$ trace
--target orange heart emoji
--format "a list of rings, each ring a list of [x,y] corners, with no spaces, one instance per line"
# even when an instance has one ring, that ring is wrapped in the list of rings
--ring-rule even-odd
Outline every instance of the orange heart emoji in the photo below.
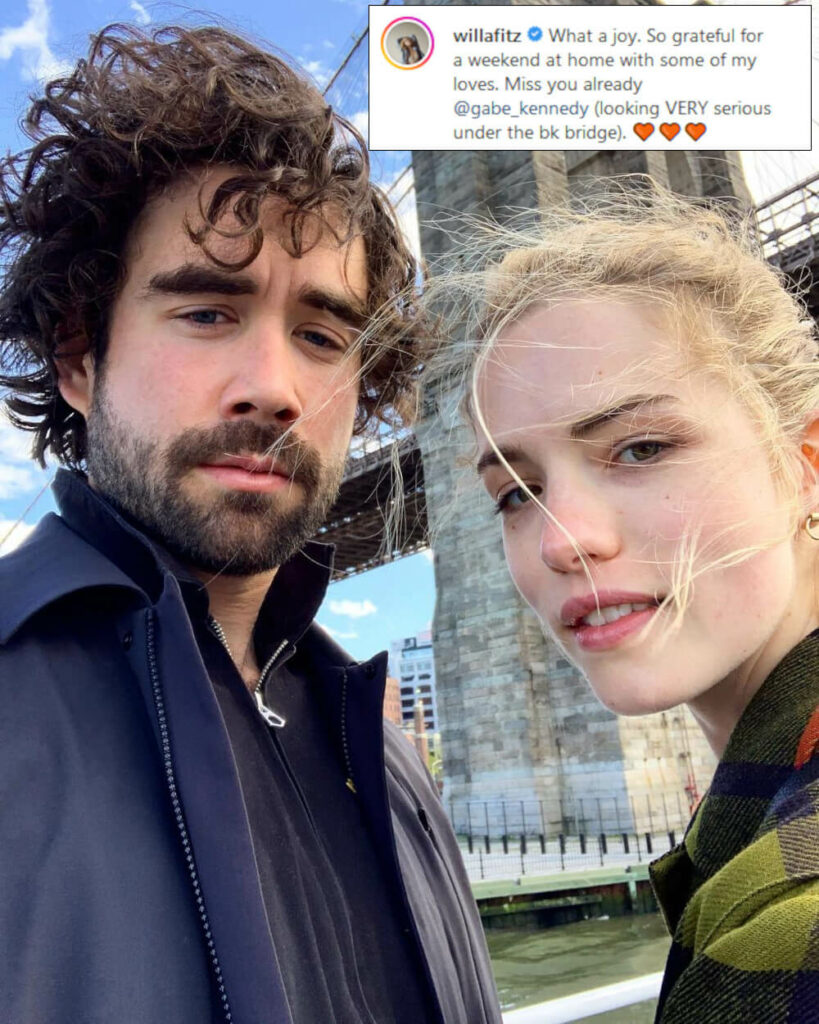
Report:
[[[634,126],[634,132],[644,141],[654,132],[654,125],[651,123],[636,123]]]
[[[700,122],[698,123],[690,123],[686,124],[685,129],[686,133],[694,140],[697,141],[706,131],[706,125]]]
[[[678,123],[664,123],[660,125],[660,131],[666,139],[670,141],[673,140],[680,131],[680,127]]]

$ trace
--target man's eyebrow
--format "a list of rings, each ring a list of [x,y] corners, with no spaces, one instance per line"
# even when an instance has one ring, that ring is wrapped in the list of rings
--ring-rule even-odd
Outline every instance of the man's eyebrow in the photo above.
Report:
[[[196,294],[251,295],[258,293],[259,285],[252,276],[236,272],[224,271],[217,267],[193,263],[186,263],[172,270],[160,272],[152,276],[144,291],[143,295],[162,294],[191,295]],[[307,286],[296,295],[297,301],[316,310],[328,312],[354,329],[361,329],[369,318],[363,305],[356,303],[340,292],[316,286]]]
[[[258,284],[251,276],[222,270],[214,266],[208,266],[195,263],[186,263],[174,269],[160,272],[152,276],[143,292],[145,296],[160,294],[190,295],[197,294],[244,295],[255,294],[258,290]]]
[[[570,430],[570,438],[575,439],[580,439],[585,437],[601,426],[627,413],[635,411],[645,406],[678,401],[673,395],[655,395],[649,396],[643,395],[633,397],[613,407],[583,419],[571,425]]]
[[[525,453],[521,447],[514,445],[500,446],[497,450],[491,449],[481,455],[476,464],[476,470],[479,476],[489,468],[503,465],[502,459],[511,464],[525,460]]]
[[[298,294],[298,301],[304,305],[319,311],[328,312],[343,322],[348,326],[358,330],[362,329],[369,318],[365,307],[361,304],[355,302],[342,293],[315,286],[309,286],[302,289]]]

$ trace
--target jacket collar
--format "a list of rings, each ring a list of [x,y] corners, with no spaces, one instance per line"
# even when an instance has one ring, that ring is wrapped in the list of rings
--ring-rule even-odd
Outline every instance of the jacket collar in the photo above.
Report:
[[[760,826],[777,794],[797,770],[796,760],[801,738],[819,700],[819,629],[799,642],[769,674],[744,711],[730,737],[710,785],[685,840],[687,851],[700,872],[707,878],[739,853],[747,844]]]
[[[816,756],[809,767],[800,757],[807,725],[815,718],[819,694],[819,629],[808,635],[774,668],[750,702],[733,731],[710,786],[687,829],[684,842],[651,865],[652,881],[662,910],[673,932],[687,903],[698,887],[749,845],[778,800],[787,795],[792,785],[803,783],[818,770]]]
[[[254,636],[258,665],[264,665],[275,649],[283,640],[295,645],[300,640],[314,619],[324,599],[331,575],[334,549],[330,546],[310,541],[293,558],[280,567],[264,599],[258,615]]]
[[[0,589],[16,597],[0,604],[0,643],[6,642],[27,619],[47,605],[71,593],[91,587],[109,586],[129,588],[145,602],[156,602],[169,575],[177,576],[190,612],[207,613],[207,595],[199,581],[177,564],[170,556],[91,487],[83,473],[59,469],[52,487],[61,515],[47,514],[24,543],[0,561]],[[322,602],[332,569],[332,547],[309,541],[291,561],[281,567],[262,605],[259,620],[268,626],[261,634],[285,637],[293,642],[305,632]],[[266,656],[266,641],[259,655]],[[329,647],[329,654],[344,654]],[[345,655],[338,663],[350,663]]]
[[[133,561],[138,571],[132,575],[113,562],[88,535],[73,528],[66,518],[50,513],[42,518],[35,529],[20,546],[0,560],[0,591],[14,598],[0,603],[0,643],[6,643],[29,618],[48,605],[70,594],[87,588],[104,587],[126,588],[145,602],[156,596],[160,577],[149,578],[150,553],[145,544],[122,523],[132,549],[126,562]],[[64,500],[87,509],[91,523],[103,524],[105,520],[104,507],[109,515],[117,516],[83,481],[82,475],[59,470],[52,487],[62,512]]]
[[[79,472],[59,469],[55,477],[53,492],[62,518],[69,528],[100,553],[154,600],[158,598],[163,586],[163,568],[155,548],[144,533],[112,504],[90,486],[85,475]]]

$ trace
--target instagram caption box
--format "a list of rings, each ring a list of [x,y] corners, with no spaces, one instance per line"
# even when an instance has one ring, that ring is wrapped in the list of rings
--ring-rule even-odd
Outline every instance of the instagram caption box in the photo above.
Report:
[[[810,150],[812,105],[812,10],[811,6],[729,6],[682,7],[442,6],[369,7],[369,145],[374,150],[526,150],[641,149]]]

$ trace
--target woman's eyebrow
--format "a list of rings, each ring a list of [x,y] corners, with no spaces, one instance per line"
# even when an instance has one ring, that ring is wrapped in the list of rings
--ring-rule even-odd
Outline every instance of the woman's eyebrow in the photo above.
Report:
[[[502,459],[511,464],[512,463],[523,461],[525,457],[523,449],[518,446],[512,445],[510,446],[501,446],[497,450],[491,449],[479,457],[476,466],[476,472],[480,475],[491,467],[504,465]]]
[[[594,414],[571,425],[570,430],[570,438],[575,439],[582,439],[602,425],[627,413],[638,410],[647,405],[653,405],[665,402],[675,402],[679,400],[671,395],[656,395],[648,396],[642,395],[631,398],[622,403],[601,412]]]

